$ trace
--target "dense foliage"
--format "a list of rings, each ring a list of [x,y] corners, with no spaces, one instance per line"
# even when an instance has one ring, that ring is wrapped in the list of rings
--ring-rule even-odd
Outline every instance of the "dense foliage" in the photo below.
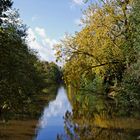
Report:
[[[60,71],[59,67],[54,63],[45,62],[41,62],[37,57],[35,52],[30,49],[29,48],[26,42],[27,35],[26,32],[27,29],[25,25],[24,26],[20,20],[19,15],[17,11],[11,9],[12,3],[11,1],[7,0],[3,0],[1,1],[0,2],[0,38],[0,115],[5,113],[5,115],[8,110],[8,112],[21,113],[26,112],[31,109],[30,108],[31,103],[32,104],[39,94],[43,92],[43,89],[50,86],[50,84],[58,84],[61,78]]]
[[[77,32],[72,36],[67,34],[60,44],[56,45],[57,55],[58,59],[65,62],[64,69],[64,80],[68,87],[74,87],[78,91],[74,93],[80,95],[84,91],[88,91],[83,93],[89,95],[91,94],[104,95],[108,98],[114,99],[117,105],[124,106],[129,109],[130,104],[133,111],[133,107],[138,110],[139,106],[139,79],[139,75],[138,73],[139,69],[138,64],[139,66],[138,58],[139,60],[139,43],[140,45],[139,38],[140,34],[139,30],[140,22],[139,23],[140,17],[139,12],[140,6],[140,2],[137,0],[110,0],[106,1],[102,0],[103,1],[98,1],[98,4],[93,3],[85,10],[84,15],[82,20],[83,24],[81,31]],[[129,106],[125,106],[127,104]]]
[[[11,9],[12,3],[12,1],[10,0],[0,0],[0,26],[3,22],[2,18],[6,18],[7,16],[4,12],[8,10],[10,7]]]

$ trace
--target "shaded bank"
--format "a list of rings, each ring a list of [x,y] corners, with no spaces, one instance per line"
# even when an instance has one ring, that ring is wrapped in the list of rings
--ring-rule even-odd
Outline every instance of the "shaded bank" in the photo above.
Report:
[[[38,94],[37,100],[36,100],[34,105],[31,105],[27,113],[23,112],[20,114],[7,113],[4,119],[0,121],[0,139],[3,140],[29,140],[33,139],[34,136],[35,138],[35,130],[37,126],[39,117],[41,116],[44,106],[48,106],[49,102],[55,100],[56,96],[58,91],[59,85],[53,85],[49,88],[48,89],[48,93],[43,94],[39,95]],[[5,122],[6,120],[7,117],[7,122]],[[20,110],[20,105],[19,108]]]

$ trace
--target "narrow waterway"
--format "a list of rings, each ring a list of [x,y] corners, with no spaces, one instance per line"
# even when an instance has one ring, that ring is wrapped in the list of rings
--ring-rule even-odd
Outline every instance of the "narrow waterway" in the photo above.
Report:
[[[36,111],[40,111],[40,116],[38,115],[34,118],[30,117],[22,119],[21,117],[18,119],[10,120],[6,123],[0,122],[0,140],[140,140],[140,120],[139,113],[134,113],[135,117],[128,115],[120,115],[120,113],[115,111],[114,105],[107,100],[101,97],[87,96],[93,105],[87,103],[87,98],[81,97],[87,94],[81,95],[80,99],[76,99],[71,98],[71,94],[68,94],[64,87],[62,86],[55,92],[50,92],[47,96],[46,94],[41,98],[45,99],[49,99],[44,107],[44,109],[38,110],[36,107]],[[126,110],[120,110],[124,112]],[[41,111],[42,110],[42,114]]]
[[[64,126],[64,120],[63,118],[66,112],[67,111],[71,111],[71,106],[67,97],[66,91],[65,91],[64,87],[60,87],[58,91],[58,93],[55,100],[50,102],[49,104],[50,105],[45,107],[41,117],[40,117],[38,125],[36,132],[37,132],[37,136],[36,136],[35,140],[56,140],[58,134],[62,134],[65,133]]]
[[[66,91],[64,87],[62,86],[58,88],[57,92],[53,90],[48,93],[49,94],[43,96],[42,99],[44,105],[42,112],[38,113],[42,115],[38,116],[38,115],[32,118],[33,117],[29,116],[24,118],[21,117],[25,115],[23,114],[15,119],[10,119],[10,116],[8,122],[4,123],[1,119],[0,124],[0,140],[56,140],[58,135],[58,134],[62,134],[65,133],[64,126],[64,117],[66,112],[69,111],[71,112],[71,106],[69,100],[68,100]],[[35,109],[37,113],[38,111],[38,106],[41,102],[40,101],[38,105],[37,104]],[[46,101],[46,105],[45,105],[45,101]],[[10,115],[8,114],[7,114],[8,116]]]

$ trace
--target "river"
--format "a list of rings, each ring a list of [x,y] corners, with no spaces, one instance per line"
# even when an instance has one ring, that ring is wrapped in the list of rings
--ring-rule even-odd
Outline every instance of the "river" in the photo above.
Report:
[[[38,127],[37,130],[37,135],[35,139],[36,140],[46,140],[46,137],[49,140],[55,140],[58,134],[61,133],[65,133],[64,128],[64,121],[63,116],[65,115],[66,111],[71,111],[71,106],[68,100],[64,87],[60,87],[58,91],[58,92],[57,96],[55,100],[49,103],[49,106],[45,107],[45,108],[39,121]]]
[[[92,109],[86,104],[78,104],[78,102],[74,102],[72,99],[68,98],[65,88],[62,85],[58,90],[55,98],[46,105],[44,107],[41,114],[38,118],[34,119],[10,120],[6,123],[0,122],[0,140],[136,140],[140,139],[140,119],[131,117],[115,117],[105,114],[105,110],[104,105],[105,101],[99,100],[94,100],[99,102],[97,106],[96,103]],[[110,114],[109,110],[112,108],[106,105],[107,106],[107,110]],[[85,99],[82,99],[82,103],[84,103]]]
[[[62,85],[58,90],[57,93],[55,100],[49,102],[49,105],[46,105],[43,110],[39,119],[37,120],[10,120],[5,124],[0,123],[0,140],[54,140],[56,139],[58,134],[61,133],[61,134],[64,133],[64,120],[63,118],[66,112],[67,111],[71,111],[71,106],[67,97],[66,91]]]

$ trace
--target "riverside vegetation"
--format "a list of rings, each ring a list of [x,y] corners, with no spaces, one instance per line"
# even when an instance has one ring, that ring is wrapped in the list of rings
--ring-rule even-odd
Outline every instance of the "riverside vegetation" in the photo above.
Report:
[[[86,99],[87,98],[94,95],[101,96],[103,95],[106,98],[110,100],[114,100],[119,109],[120,114],[127,114],[132,115],[136,109],[139,113],[140,97],[140,77],[139,73],[140,67],[140,12],[140,0],[109,0],[107,1],[103,0],[98,2],[98,4],[90,4],[88,8],[84,12],[84,18],[81,19],[82,25],[82,30],[74,34],[76,35],[66,35],[59,45],[58,43],[55,47],[57,51],[56,55],[58,59],[65,62],[64,69],[63,67],[64,80],[69,90],[73,88],[77,90],[73,96],[77,97],[78,101],[84,102],[80,95],[84,95]],[[90,100],[85,100],[85,104],[94,104],[90,97]],[[126,112],[121,112],[122,107]]]
[[[32,115],[37,113],[34,108],[41,96],[45,94],[45,98],[49,98],[53,99],[50,92],[51,89],[55,94],[57,87],[57,85],[62,82],[61,76],[67,90],[67,95],[72,108],[72,112],[67,111],[64,117],[64,127],[66,134],[58,134],[57,139],[84,140],[99,140],[103,139],[108,140],[134,140],[140,136],[140,0],[98,0],[97,2],[90,3],[86,0],[85,3],[90,4],[83,13],[81,21],[82,26],[81,30],[72,35],[67,34],[63,40],[58,44],[54,46],[56,53],[57,61],[62,61],[64,64],[62,70],[54,63],[44,62],[40,61],[33,50],[29,49],[26,40],[27,36],[26,31],[26,26],[18,22],[19,17],[18,12],[11,10],[12,2],[9,0],[1,0],[0,7],[0,89],[0,114],[2,119],[7,118],[7,112],[14,115],[23,113]],[[5,12],[10,10],[13,12]],[[39,106],[37,110],[41,110]]]
[[[33,110],[38,101],[39,97],[45,93],[47,94],[47,90],[50,85],[55,85],[61,83],[61,75],[60,68],[54,63],[44,62],[39,60],[35,52],[29,48],[26,42],[27,35],[26,31],[27,31],[26,25],[25,25],[20,21],[19,12],[12,8],[12,0],[0,0],[0,118],[8,120],[8,116],[16,114],[29,113],[29,115],[34,114],[36,110]]]
[[[77,32],[73,35],[66,34],[65,38],[58,44],[55,47],[57,51],[56,55],[58,60],[63,61],[65,64],[63,68],[63,78],[67,87],[69,99],[73,107],[73,112],[67,112],[65,118],[65,128],[67,136],[59,135],[58,139],[66,139],[95,140],[102,139],[113,140],[118,139],[116,140],[134,139],[139,138],[140,132],[140,121],[139,123],[140,115],[140,0],[98,0],[98,3],[89,4],[88,8],[83,13],[81,20],[82,27],[81,31]]]

